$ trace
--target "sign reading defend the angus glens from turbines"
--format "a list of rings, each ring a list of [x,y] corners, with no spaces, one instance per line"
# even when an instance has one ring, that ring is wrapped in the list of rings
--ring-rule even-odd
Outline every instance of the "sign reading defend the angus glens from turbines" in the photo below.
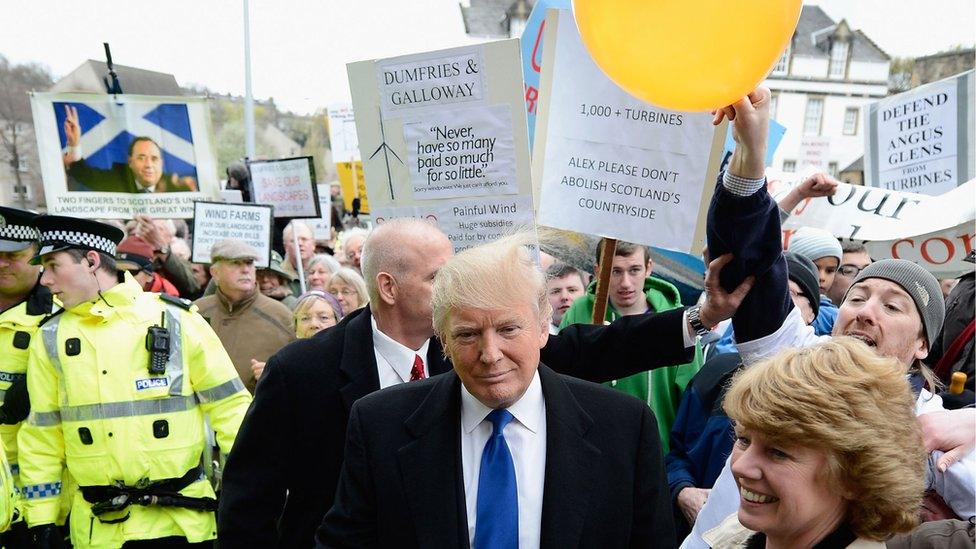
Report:
[[[377,224],[396,217],[418,217],[435,223],[448,235],[457,251],[487,242],[516,228],[533,226],[531,177],[519,51],[516,39],[492,43],[347,64],[359,144],[371,213]]]
[[[726,123],[713,127],[711,114],[664,110],[631,96],[611,81],[597,66],[584,47],[569,10],[550,10],[547,15],[542,67],[541,95],[534,144],[534,181],[542,187],[538,192],[538,224],[697,254],[704,244],[705,214],[716,180],[726,133]]]

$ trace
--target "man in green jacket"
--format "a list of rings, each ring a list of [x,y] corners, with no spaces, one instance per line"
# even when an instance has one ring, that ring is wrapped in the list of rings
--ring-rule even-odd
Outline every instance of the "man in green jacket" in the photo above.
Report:
[[[653,266],[647,247],[621,241],[617,243],[613,261],[609,287],[609,300],[605,320],[612,321],[622,316],[660,312],[681,307],[679,292],[675,286],[663,280],[650,276]],[[696,343],[695,357],[693,361],[686,364],[655,369],[610,382],[609,386],[638,398],[647,403],[655,414],[664,452],[669,452],[669,435],[684,389],[701,366],[703,361],[700,344]],[[577,299],[563,317],[560,328],[579,323],[591,323],[596,290],[596,280],[588,286],[585,295]],[[597,246],[597,273],[599,269],[601,246]]]

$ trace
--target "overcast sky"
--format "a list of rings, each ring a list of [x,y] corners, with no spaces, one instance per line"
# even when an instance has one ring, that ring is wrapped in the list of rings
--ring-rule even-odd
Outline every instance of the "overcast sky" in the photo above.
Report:
[[[243,19],[242,0],[186,0],[109,2],[96,0],[33,0],[8,4],[0,42],[0,53],[14,62],[39,62],[48,66],[57,77],[66,74],[87,59],[105,60],[101,42],[110,42],[115,63],[175,74],[179,84],[202,84],[215,91],[244,94]],[[349,100],[345,62],[406,54],[479,42],[465,35],[457,0],[250,0],[253,91],[258,98],[274,97],[279,107],[305,114],[330,104]],[[891,56],[916,56],[930,54],[958,44],[973,45],[976,33],[976,11],[973,0],[815,0],[834,20],[846,19],[854,29],[861,29]]]

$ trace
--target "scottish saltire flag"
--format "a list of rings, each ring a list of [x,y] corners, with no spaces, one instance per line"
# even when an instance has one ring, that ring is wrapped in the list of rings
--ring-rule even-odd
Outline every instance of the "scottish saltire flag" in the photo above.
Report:
[[[163,171],[197,179],[196,158],[187,104],[137,102],[133,103],[114,103],[52,102],[61,148],[65,148],[67,144],[64,126],[67,105],[76,108],[81,132],[80,146],[86,162],[93,168],[109,170],[116,164],[127,164],[129,144],[137,137],[150,137],[162,150]]]

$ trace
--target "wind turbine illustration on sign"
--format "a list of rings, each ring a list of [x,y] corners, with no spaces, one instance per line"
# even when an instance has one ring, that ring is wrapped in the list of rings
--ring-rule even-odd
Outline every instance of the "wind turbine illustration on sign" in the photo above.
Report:
[[[381,129],[382,142],[372,154],[369,158],[371,159],[376,156],[379,152],[383,152],[387,171],[389,188],[391,196],[391,200],[395,200],[389,161],[389,154],[392,154],[402,165],[403,162],[393,149],[387,145],[385,135],[382,112],[380,112],[379,118]]]

